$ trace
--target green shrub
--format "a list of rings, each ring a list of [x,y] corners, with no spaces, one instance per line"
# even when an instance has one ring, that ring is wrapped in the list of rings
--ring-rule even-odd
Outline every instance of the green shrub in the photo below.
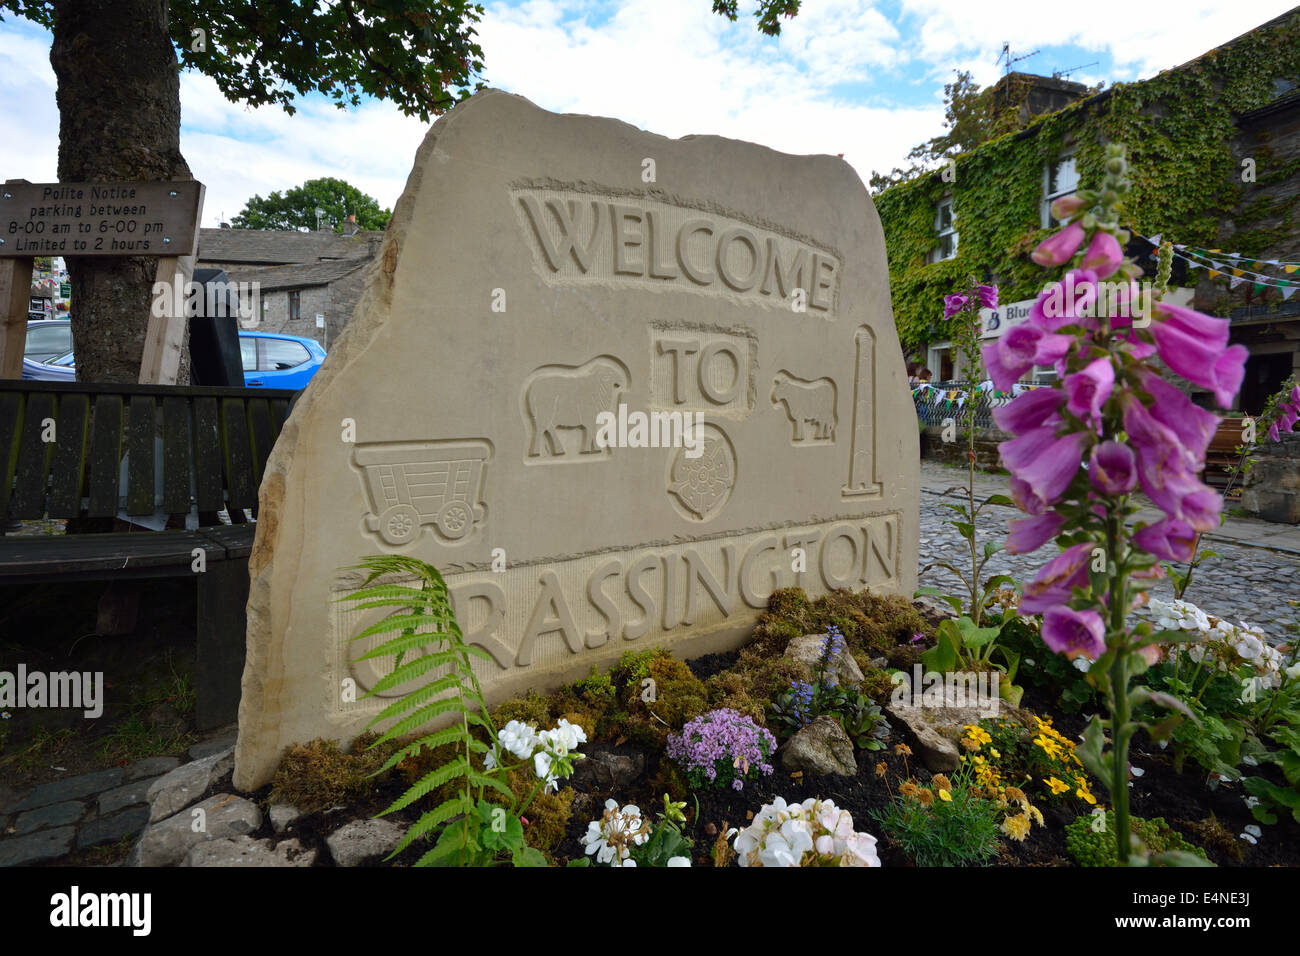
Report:
[[[1104,867],[1117,865],[1117,850],[1114,835],[1114,811],[1106,811],[1104,829],[1094,832],[1094,814],[1082,815],[1066,826],[1066,847],[1071,856],[1079,866]],[[1190,843],[1169,827],[1164,819],[1159,817],[1148,819],[1131,817],[1131,832],[1144,843],[1149,854],[1172,852],[1190,853],[1206,860],[1205,850]]]

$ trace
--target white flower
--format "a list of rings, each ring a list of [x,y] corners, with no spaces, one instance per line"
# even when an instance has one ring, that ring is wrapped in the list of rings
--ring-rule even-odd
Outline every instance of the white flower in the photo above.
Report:
[[[536,776],[540,779],[545,779],[550,776],[553,759],[552,755],[546,751],[540,751],[533,757]]]
[[[1259,798],[1252,796],[1244,796],[1243,799],[1247,808],[1252,808],[1256,806],[1260,803]]]
[[[669,867],[691,867],[691,863],[689,857],[683,856],[675,856],[668,859],[666,866]]]
[[[489,751],[484,757],[484,762],[485,770],[490,771],[495,770],[498,766],[495,751]]]
[[[632,805],[621,808],[614,799],[608,799],[605,804],[605,812],[600,820],[590,822],[587,831],[580,840],[584,845],[586,854],[596,856],[597,862],[613,865],[629,865],[630,846],[643,844],[650,837],[650,827],[642,820],[639,807]]]
[[[1145,772],[1143,769],[1130,764],[1130,772],[1133,776],[1138,777],[1142,776]]]
[[[1285,673],[1288,678],[1293,680],[1300,679],[1300,661],[1297,662],[1285,668]]]
[[[620,866],[625,867],[631,867],[635,868],[637,865],[635,861],[631,858],[627,858],[621,862]]]
[[[1090,660],[1082,656],[1078,656],[1073,659],[1073,666],[1080,671],[1085,673],[1089,671],[1092,663]]]
[[[512,719],[503,729],[498,732],[498,739],[504,748],[521,760],[526,760],[532,755],[540,740],[535,726]]]
[[[1244,659],[1249,661],[1258,658],[1261,654],[1263,650],[1263,643],[1257,638],[1248,634],[1238,642],[1235,647],[1238,654]]]
[[[820,863],[844,866],[880,866],[874,850],[876,839],[868,834],[854,832],[851,814],[835,807],[832,801],[811,798],[792,806],[779,797],[759,811],[749,827],[737,834],[734,844],[740,866],[801,866],[810,853],[816,853]]]

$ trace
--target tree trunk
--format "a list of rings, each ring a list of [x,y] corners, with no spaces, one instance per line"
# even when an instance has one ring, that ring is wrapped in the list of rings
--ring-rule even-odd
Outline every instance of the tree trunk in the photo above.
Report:
[[[57,102],[60,114],[58,177],[61,182],[152,181],[192,178],[179,147],[180,110],[178,62],[168,34],[168,0],[56,0],[51,60],[57,79]],[[138,257],[108,258],[71,256],[66,258],[72,289],[71,315],[78,381],[138,382],[157,258]],[[188,353],[182,358],[182,382],[188,379]]]

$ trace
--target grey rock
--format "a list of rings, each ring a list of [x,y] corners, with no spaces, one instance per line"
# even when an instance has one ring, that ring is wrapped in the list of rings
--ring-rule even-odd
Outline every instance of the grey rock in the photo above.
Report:
[[[787,646],[784,655],[805,665],[811,677],[815,677],[821,661],[822,650],[826,635],[822,633],[805,635],[792,639]],[[856,662],[846,648],[838,657],[833,672],[836,681],[841,684],[857,686],[862,682],[864,675]]]
[[[397,846],[405,832],[405,828],[388,820],[373,819],[354,821],[331,833],[326,839],[327,846],[336,864],[341,867],[354,867],[370,861],[381,860]]]
[[[644,773],[646,762],[645,754],[634,749],[627,752],[597,751],[587,754],[585,758],[576,763],[571,785],[576,789],[587,791],[600,791],[623,790],[630,786]]]
[[[18,812],[34,808],[81,798],[115,787],[122,781],[125,772],[120,768],[112,768],[107,770],[71,777],[51,782],[37,787],[12,809]]]
[[[84,848],[117,841],[124,837],[140,834],[149,823],[147,806],[142,804],[113,815],[101,817],[82,825],[77,840],[78,847]]]
[[[274,804],[269,809],[268,815],[274,830],[278,835],[304,815],[302,811],[290,804]]]
[[[790,738],[780,749],[779,759],[783,768],[790,772],[803,771],[818,775],[834,775],[855,776],[858,770],[852,743],[838,722],[829,716],[824,715],[816,718]]]
[[[180,865],[187,867],[310,867],[318,855],[316,850],[304,850],[296,839],[285,840],[273,846],[270,839],[256,840],[248,835],[216,840],[193,846]]]
[[[85,803],[78,801],[69,801],[38,808],[23,813],[18,816],[14,825],[15,832],[20,835],[44,828],[68,825],[81,819],[85,811]]]
[[[983,717],[995,717],[1005,713],[1016,717],[1015,708],[1000,700],[989,703],[962,700],[960,690],[949,686],[943,691],[942,702],[929,702],[923,694],[920,703],[915,703],[913,695],[901,695],[902,700],[891,699],[882,706],[893,724],[914,747],[914,751],[932,773],[950,773],[957,769],[959,761],[958,743],[964,725],[975,723]]]
[[[43,830],[23,836],[0,841],[0,867],[21,866],[42,861],[55,859],[67,855],[78,830],[69,826],[56,829]]]
[[[129,766],[126,770],[126,780],[132,781],[144,778],[154,778],[167,773],[179,766],[181,762],[179,758],[172,756],[161,756],[142,759]]]
[[[132,854],[132,866],[178,866],[194,846],[211,841],[251,834],[262,825],[262,812],[249,800],[230,794],[217,794],[196,805],[160,822],[151,823],[142,835]],[[204,828],[198,833],[193,829],[198,809],[204,812]]]
[[[233,767],[233,748],[227,748],[195,761],[181,766],[154,781],[148,789],[146,798],[151,805],[151,823],[170,817],[201,798],[205,792]]]
[[[198,760],[223,752],[228,749],[232,749],[236,743],[237,733],[232,731],[195,744],[189,748],[188,754],[191,761]]]
[[[100,794],[98,798],[98,811],[101,816],[113,813],[122,808],[133,805],[146,803],[148,790],[159,777],[154,777],[136,780]]]

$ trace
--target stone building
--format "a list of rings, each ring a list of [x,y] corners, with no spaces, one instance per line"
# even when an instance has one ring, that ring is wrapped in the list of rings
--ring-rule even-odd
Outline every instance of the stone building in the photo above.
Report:
[[[342,235],[327,229],[311,232],[201,228],[197,267],[224,269],[231,283],[248,285],[255,291],[253,306],[256,324],[248,323],[246,327],[313,338],[328,348],[348,322],[364,287],[367,268],[378,252],[383,232],[358,230],[354,223],[348,223]]]
[[[1023,319],[1043,284],[1060,276],[1033,265],[1027,254],[1054,229],[1050,202],[1099,180],[1104,144],[1124,141],[1136,176],[1124,213],[1135,235],[1127,250],[1154,277],[1154,245],[1135,236],[1160,237],[1192,249],[1236,253],[1261,263],[1268,282],[1233,276],[1227,267],[1215,278],[1176,259],[1169,300],[1230,318],[1233,340],[1252,352],[1236,410],[1253,414],[1300,364],[1300,272],[1286,273],[1285,267],[1300,260],[1300,7],[1184,64],[1143,81],[1115,85],[1091,96],[1083,85],[1019,72],[1004,77],[992,90],[1000,125],[1011,130],[958,156],[949,165],[885,189],[876,199],[889,251],[892,300],[904,348],[939,381],[962,377],[942,315],[944,294],[961,290],[969,275],[999,284],[1002,302],[997,315],[985,315],[985,338],[996,336]],[[1041,382],[1054,376],[1049,368],[1031,374]]]

